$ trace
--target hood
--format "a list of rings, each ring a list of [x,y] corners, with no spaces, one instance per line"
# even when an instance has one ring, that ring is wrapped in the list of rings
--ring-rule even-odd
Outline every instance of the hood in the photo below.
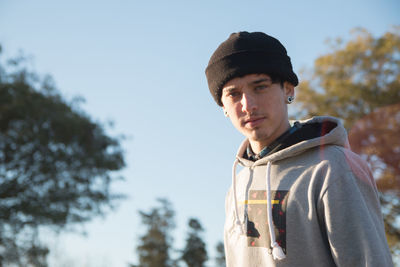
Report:
[[[246,167],[252,167],[260,165],[264,165],[268,162],[275,162],[280,160],[298,155],[314,147],[329,145],[335,145],[349,148],[349,145],[347,137],[347,133],[340,120],[334,117],[324,116],[314,117],[310,119],[298,121],[300,126],[300,128],[293,134],[294,136],[291,141],[291,145],[256,161],[247,160],[243,156],[246,151],[249,141],[248,139],[244,140],[237,151],[236,158],[240,164]]]

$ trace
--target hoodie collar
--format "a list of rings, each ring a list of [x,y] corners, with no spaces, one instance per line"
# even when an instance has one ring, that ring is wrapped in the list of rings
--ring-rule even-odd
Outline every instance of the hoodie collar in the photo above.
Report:
[[[349,144],[347,138],[347,134],[340,120],[336,118],[327,116],[312,117],[311,119],[298,121],[298,127],[302,127],[292,134],[287,137],[283,143],[279,143],[279,149],[274,149],[273,152],[268,154],[262,158],[255,161],[252,161],[246,158],[247,148],[249,145],[249,140],[245,139],[240,146],[237,152],[236,157],[241,165],[248,167],[254,167],[260,165],[264,165],[269,161],[273,162],[298,155],[311,148],[330,144],[349,148]],[[303,129],[312,128],[313,127],[318,128],[318,134],[303,131]]]
[[[294,125],[287,130],[274,141],[270,144],[262,149],[258,154],[255,154],[252,149],[250,144],[247,145],[246,153],[243,156],[248,159],[252,161],[256,161],[260,159],[281,149],[285,144],[286,139],[292,134],[300,128],[302,127],[299,123],[300,122],[295,122]]]

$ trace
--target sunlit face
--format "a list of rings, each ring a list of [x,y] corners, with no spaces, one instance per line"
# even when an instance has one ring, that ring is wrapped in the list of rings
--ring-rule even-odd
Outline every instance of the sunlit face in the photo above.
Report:
[[[242,77],[238,77],[231,80],[226,83],[223,88],[221,100],[223,104],[223,108],[229,117],[232,123],[242,134],[248,138],[253,150],[257,153],[263,148],[268,145],[286,131],[289,127],[286,101],[288,96],[294,96],[294,86],[286,81],[282,87],[280,83],[272,83],[271,78],[265,74],[250,74]]]

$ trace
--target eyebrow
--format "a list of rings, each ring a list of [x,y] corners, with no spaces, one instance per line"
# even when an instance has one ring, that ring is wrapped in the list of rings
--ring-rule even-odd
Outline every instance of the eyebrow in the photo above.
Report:
[[[271,79],[267,78],[260,78],[262,79],[258,79],[250,82],[249,84],[254,84],[252,85],[258,84],[264,82],[271,82]]]
[[[262,78],[255,80],[248,83],[248,84],[252,85],[256,85],[264,82],[271,82],[273,81],[269,78]],[[226,92],[228,93],[233,91],[237,89],[237,87],[233,85],[225,87],[224,87],[222,91],[222,92]]]
[[[232,86],[230,86],[223,88],[223,90],[221,91],[226,92],[231,92],[237,89],[237,86],[236,88],[233,84]]]

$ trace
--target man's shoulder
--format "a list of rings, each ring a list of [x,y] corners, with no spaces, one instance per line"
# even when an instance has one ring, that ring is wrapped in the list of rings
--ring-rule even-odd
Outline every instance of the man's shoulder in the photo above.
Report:
[[[361,156],[352,151],[348,148],[343,147],[334,145],[329,145],[321,150],[322,160],[325,160],[329,167],[331,174],[333,180],[337,180],[341,177],[344,179],[348,179],[358,181],[363,181],[363,184],[367,184],[373,188],[376,188],[375,180],[368,164]]]
[[[333,144],[327,144],[310,148],[302,153],[287,159],[293,161],[300,161],[307,165],[307,164],[319,165],[321,164],[329,166],[329,168],[338,171],[351,171],[357,173],[369,173],[370,171],[369,167],[366,161],[357,154],[352,151],[348,148],[341,146]]]

